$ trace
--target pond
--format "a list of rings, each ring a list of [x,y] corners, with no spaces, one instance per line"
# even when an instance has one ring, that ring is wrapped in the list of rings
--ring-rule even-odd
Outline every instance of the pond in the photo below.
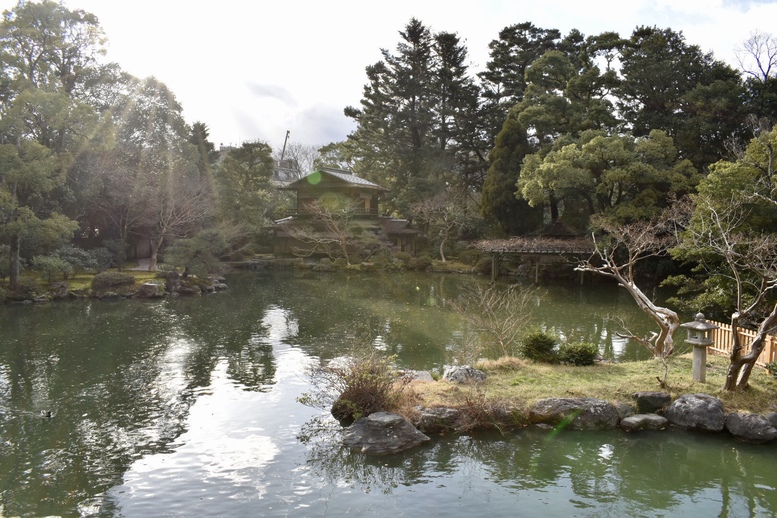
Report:
[[[341,450],[338,427],[321,411],[300,405],[295,399],[307,390],[306,365],[347,353],[360,340],[394,355],[403,367],[438,370],[452,358],[464,325],[448,307],[466,288],[486,280],[470,276],[409,274],[299,277],[290,272],[232,274],[228,277],[229,291],[205,297],[153,301],[78,301],[39,306],[0,306],[0,516],[329,516],[482,515],[607,516],[770,516],[777,512],[777,454],[772,446],[737,445],[726,436],[671,433],[574,432],[551,436],[529,429],[512,434],[436,437],[427,445],[396,456],[371,458]],[[644,357],[643,350],[616,337],[624,325],[641,334],[651,329],[624,291],[612,286],[547,286],[536,293],[535,321],[570,339],[597,342],[603,354],[619,362]]]

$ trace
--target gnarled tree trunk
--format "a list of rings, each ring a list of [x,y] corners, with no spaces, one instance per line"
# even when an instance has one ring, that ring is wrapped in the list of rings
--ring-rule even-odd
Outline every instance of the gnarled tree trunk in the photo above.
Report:
[[[777,328],[777,305],[776,303],[771,312],[761,323],[755,337],[750,346],[750,350],[747,354],[741,355],[744,347],[738,334],[739,321],[741,317],[738,312],[732,315],[731,322],[733,337],[733,347],[729,357],[730,362],[723,390],[731,391],[737,389],[745,389],[748,385],[749,377],[758,358],[765,346],[765,337]]]

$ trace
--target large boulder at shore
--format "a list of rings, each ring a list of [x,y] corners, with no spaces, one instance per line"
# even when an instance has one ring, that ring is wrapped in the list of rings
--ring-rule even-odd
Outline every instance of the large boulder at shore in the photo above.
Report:
[[[664,417],[651,413],[646,414],[636,414],[623,419],[620,422],[620,428],[627,432],[631,432],[645,430],[665,430],[669,425],[669,421]]]
[[[356,421],[346,429],[343,440],[343,444],[353,450],[368,454],[383,455],[397,453],[414,447],[431,440],[402,416],[386,412],[377,412]]]
[[[160,298],[165,296],[164,286],[151,282],[145,282],[139,286],[136,293],[136,297],[146,299]]]
[[[529,414],[530,423],[537,424],[541,423],[556,426],[565,426],[573,430],[593,430],[612,429],[618,427],[619,417],[617,409],[610,403],[606,401],[592,398],[548,398],[536,402],[531,408]]]
[[[672,425],[689,430],[713,432],[721,432],[724,428],[725,418],[723,405],[720,400],[707,394],[683,395],[671,403],[664,414]]]
[[[449,381],[459,383],[468,383],[485,381],[486,377],[485,373],[468,365],[464,365],[462,366],[446,366],[443,375],[443,379]]]
[[[461,413],[459,409],[443,407],[437,407],[433,408],[417,408],[418,413],[413,418],[413,423],[419,430],[425,434],[442,434],[456,431],[457,427],[457,422]]]
[[[736,412],[727,415],[725,419],[725,428],[736,438],[744,442],[759,444],[769,442],[777,438],[777,430],[769,420],[764,416],[756,414],[749,414]]]
[[[632,398],[636,401],[638,413],[643,414],[655,413],[670,404],[671,400],[671,395],[665,392],[651,391],[645,391],[632,394]]]

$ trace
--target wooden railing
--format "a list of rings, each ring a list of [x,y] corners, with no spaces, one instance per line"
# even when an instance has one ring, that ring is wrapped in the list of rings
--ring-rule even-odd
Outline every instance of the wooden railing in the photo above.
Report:
[[[718,322],[710,322],[719,326],[719,328],[711,331],[711,338],[714,344],[707,349],[714,354],[729,355],[733,347],[733,335],[731,325]],[[777,361],[777,336],[771,335],[765,336],[765,345],[761,353],[756,361],[756,365],[763,366],[773,361]],[[754,331],[739,328],[738,333],[743,347],[742,354],[747,354],[750,350],[750,344],[756,336],[756,332]]]

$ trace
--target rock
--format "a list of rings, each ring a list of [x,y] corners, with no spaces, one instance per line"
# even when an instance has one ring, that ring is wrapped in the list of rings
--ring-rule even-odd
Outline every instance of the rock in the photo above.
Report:
[[[51,302],[51,298],[47,295],[39,295],[41,296],[36,296],[33,300],[33,302],[40,304],[50,303]]]
[[[139,298],[147,299],[158,298],[163,297],[165,293],[163,285],[156,284],[152,282],[145,282],[139,286],[135,295]]]
[[[669,421],[664,417],[651,413],[646,414],[636,414],[621,420],[620,427],[627,432],[630,432],[644,430],[665,430],[669,425]]]
[[[765,415],[765,418],[769,421],[772,426],[777,427],[777,412],[772,412]]]
[[[50,290],[49,292],[53,300],[60,300],[68,298],[70,294],[69,291],[69,286],[67,282],[55,282],[50,284]]]
[[[536,402],[530,409],[529,419],[532,424],[544,423],[556,426],[566,426],[574,430],[593,430],[612,429],[617,427],[619,420],[618,411],[613,405],[606,401],[592,398],[548,398]]]
[[[635,414],[634,410],[632,406],[626,403],[619,403],[615,406],[620,420],[622,420]]]
[[[414,419],[413,423],[419,430],[425,434],[442,434],[456,431],[456,424],[460,414],[459,409],[441,407],[435,408],[420,408],[417,415]]]
[[[191,285],[187,284],[188,285],[181,284],[176,291],[180,296],[184,296],[201,295],[202,291],[199,286],[195,285]]]
[[[722,402],[715,397],[705,394],[683,395],[670,404],[664,414],[672,425],[689,430],[716,432],[723,431],[725,420]]]
[[[381,455],[397,453],[414,447],[429,441],[429,437],[418,430],[402,416],[386,412],[377,412],[358,420],[346,429],[342,443],[353,450],[368,454]]]
[[[449,381],[459,383],[481,382],[485,381],[486,377],[485,373],[468,365],[462,366],[446,366],[443,375],[443,379]]]
[[[213,286],[216,291],[223,291],[228,289],[228,286],[224,283],[219,281],[215,281],[217,282],[214,282]]]
[[[671,402],[671,397],[667,392],[648,391],[631,394],[632,398],[636,401],[638,414],[654,413],[662,409]]]
[[[165,274],[166,283],[165,288],[168,293],[177,293],[181,283],[180,274],[176,271],[170,271]]]
[[[725,428],[736,438],[742,441],[757,444],[769,442],[777,438],[777,430],[767,417],[756,414],[749,414],[736,412],[727,415],[725,419]]]

